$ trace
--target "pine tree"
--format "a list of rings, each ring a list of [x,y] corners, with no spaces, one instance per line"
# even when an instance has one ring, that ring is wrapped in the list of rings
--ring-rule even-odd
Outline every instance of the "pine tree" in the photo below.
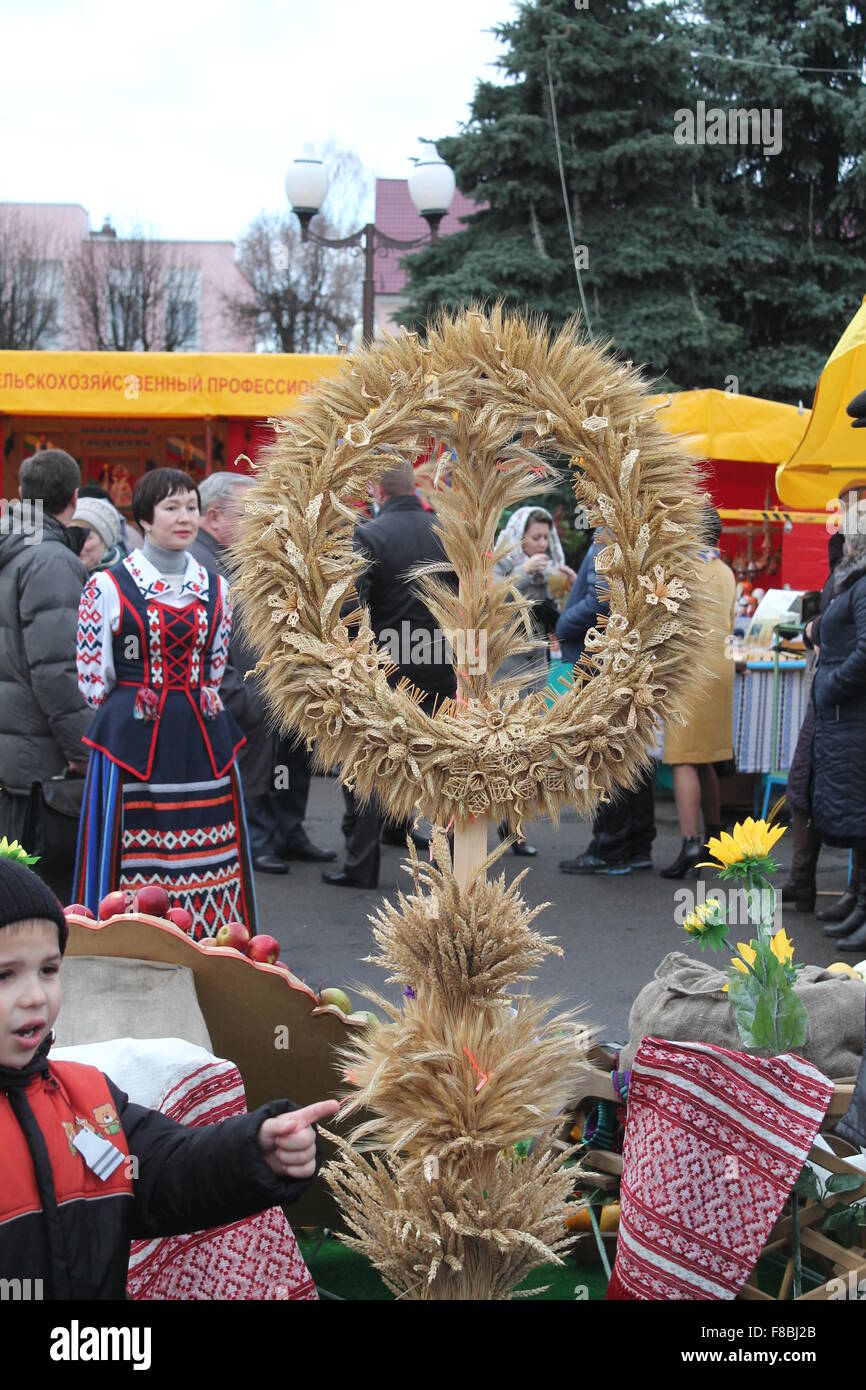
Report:
[[[505,83],[479,82],[468,123],[459,136],[437,142],[464,192],[488,205],[469,218],[466,230],[406,259],[410,296],[403,322],[415,326],[437,307],[502,296],[509,304],[545,313],[555,326],[581,308],[562,200],[548,86],[552,76],[575,241],[586,248],[583,276],[592,329],[657,378],[660,388],[722,387],[735,375],[741,391],[789,400],[810,394],[821,365],[862,292],[863,174],[858,152],[864,140],[864,104],[859,77],[754,67],[750,64],[793,60],[802,66],[859,68],[863,58],[863,24],[843,0],[786,0],[744,6],[740,0],[650,4],[642,0],[595,0],[583,11],[570,0],[535,0],[521,6],[514,21],[496,27],[505,49],[500,61]],[[778,156],[736,144],[678,143],[675,133],[682,111],[696,112],[699,100],[708,108],[782,107],[784,146]]]
[[[410,306],[404,322],[419,322],[432,307],[503,295],[508,303],[544,312],[555,326],[581,308],[563,204],[549,94],[552,79],[576,244],[586,248],[583,275],[592,329],[660,379],[660,385],[723,384],[724,367],[742,344],[739,329],[724,318],[702,287],[717,276],[726,252],[726,225],[712,207],[694,197],[695,177],[708,152],[674,143],[674,115],[687,99],[692,65],[687,32],[674,6],[631,0],[593,0],[590,9],[576,10],[572,0],[539,0],[521,7],[515,20],[496,28],[507,49],[499,62],[508,80],[503,85],[479,82],[468,125],[458,137],[437,141],[442,156],[454,166],[460,189],[489,207],[473,215],[464,234],[446,239],[405,262],[410,273]]]
[[[844,0],[762,0],[760,5],[743,6],[740,0],[702,0],[702,19],[692,30],[697,68],[718,107],[780,112],[781,149],[769,155],[758,145],[739,147],[736,168],[709,193],[728,219],[737,220],[736,253],[728,258],[726,284],[718,289],[728,318],[743,326],[746,352],[731,365],[744,392],[784,399],[809,398],[829,352],[858,305],[866,283],[866,173],[861,155],[866,139],[866,99],[863,82],[866,36],[863,7]]]

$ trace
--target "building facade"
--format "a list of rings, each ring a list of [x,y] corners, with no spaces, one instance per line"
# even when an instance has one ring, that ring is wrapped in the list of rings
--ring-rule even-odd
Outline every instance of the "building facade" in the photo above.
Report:
[[[377,178],[376,183],[375,224],[385,234],[403,240],[429,237],[429,225],[417,211],[410,197],[407,179]],[[384,331],[395,332],[398,326],[394,318],[406,303],[405,289],[407,278],[404,261],[415,252],[383,249],[376,255],[374,276],[376,324]],[[439,235],[446,236],[463,230],[463,220],[482,207],[457,190],[447,213],[440,224]]]
[[[81,205],[0,203],[0,233],[5,241],[7,266],[17,246],[25,251],[28,259],[39,258],[39,277],[34,290],[55,308],[38,342],[25,345],[51,351],[110,349],[197,352],[244,352],[254,350],[252,336],[234,327],[225,300],[250,297],[250,287],[235,262],[235,245],[229,241],[178,241],[120,238],[107,222],[98,232],[91,229],[89,214]]]

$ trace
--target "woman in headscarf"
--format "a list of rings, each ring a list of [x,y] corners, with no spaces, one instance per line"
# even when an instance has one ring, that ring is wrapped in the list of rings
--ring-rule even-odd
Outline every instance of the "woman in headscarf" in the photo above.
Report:
[[[821,619],[818,640],[819,662],[812,689],[815,714],[811,807],[814,826],[822,841],[834,846],[854,849],[861,865],[866,848],[866,604],[866,534],[848,534],[842,560],[834,571],[833,596]],[[866,946],[866,876],[861,875],[854,909],[844,921],[824,929],[826,934],[837,937],[841,950],[862,952]]]
[[[504,540],[510,543],[507,552],[496,564],[493,571],[497,578],[510,578],[522,596],[532,600],[531,622],[534,636],[543,644],[549,632],[555,631],[560,614],[551,594],[550,579],[554,574],[564,574],[570,586],[576,581],[576,572],[565,563],[563,550],[551,514],[543,508],[526,506],[515,511],[496,541],[497,550]],[[547,682],[547,658],[545,649],[539,647],[536,651],[519,653],[505,659],[497,670],[497,678],[502,679],[524,673],[534,677],[521,693],[544,690]]]
[[[497,669],[496,678],[501,680],[523,674],[528,679],[520,694],[544,690],[547,682],[548,664],[545,644],[547,633],[555,631],[560,614],[551,594],[550,579],[555,574],[562,574],[571,586],[578,576],[566,563],[560,540],[550,513],[543,508],[526,506],[516,510],[496,540],[497,550],[504,540],[509,548],[493,567],[496,578],[511,580],[521,595],[532,601],[530,621],[538,645],[535,650],[508,656]],[[513,844],[513,854],[533,857],[538,849],[521,839]],[[499,824],[500,839],[507,835],[507,826]]]

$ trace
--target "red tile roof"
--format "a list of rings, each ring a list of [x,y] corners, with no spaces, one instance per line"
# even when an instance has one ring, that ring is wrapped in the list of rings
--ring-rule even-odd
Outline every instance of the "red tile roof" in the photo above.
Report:
[[[428,225],[416,210],[409,194],[407,179],[377,178],[376,183],[376,200],[375,223],[381,231],[392,237],[408,240],[429,234]],[[406,285],[406,275],[400,263],[402,257],[411,253],[384,249],[375,257],[375,294],[400,294]],[[485,206],[474,203],[457,189],[448,212],[440,224],[439,235],[448,235],[463,229],[463,218]]]

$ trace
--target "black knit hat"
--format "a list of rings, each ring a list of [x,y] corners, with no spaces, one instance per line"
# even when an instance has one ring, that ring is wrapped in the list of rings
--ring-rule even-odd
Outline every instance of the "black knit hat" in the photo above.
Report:
[[[0,857],[0,928],[29,919],[47,919],[58,926],[60,951],[65,952],[68,935],[68,925],[58,898],[31,869],[21,862],[5,857]]]

